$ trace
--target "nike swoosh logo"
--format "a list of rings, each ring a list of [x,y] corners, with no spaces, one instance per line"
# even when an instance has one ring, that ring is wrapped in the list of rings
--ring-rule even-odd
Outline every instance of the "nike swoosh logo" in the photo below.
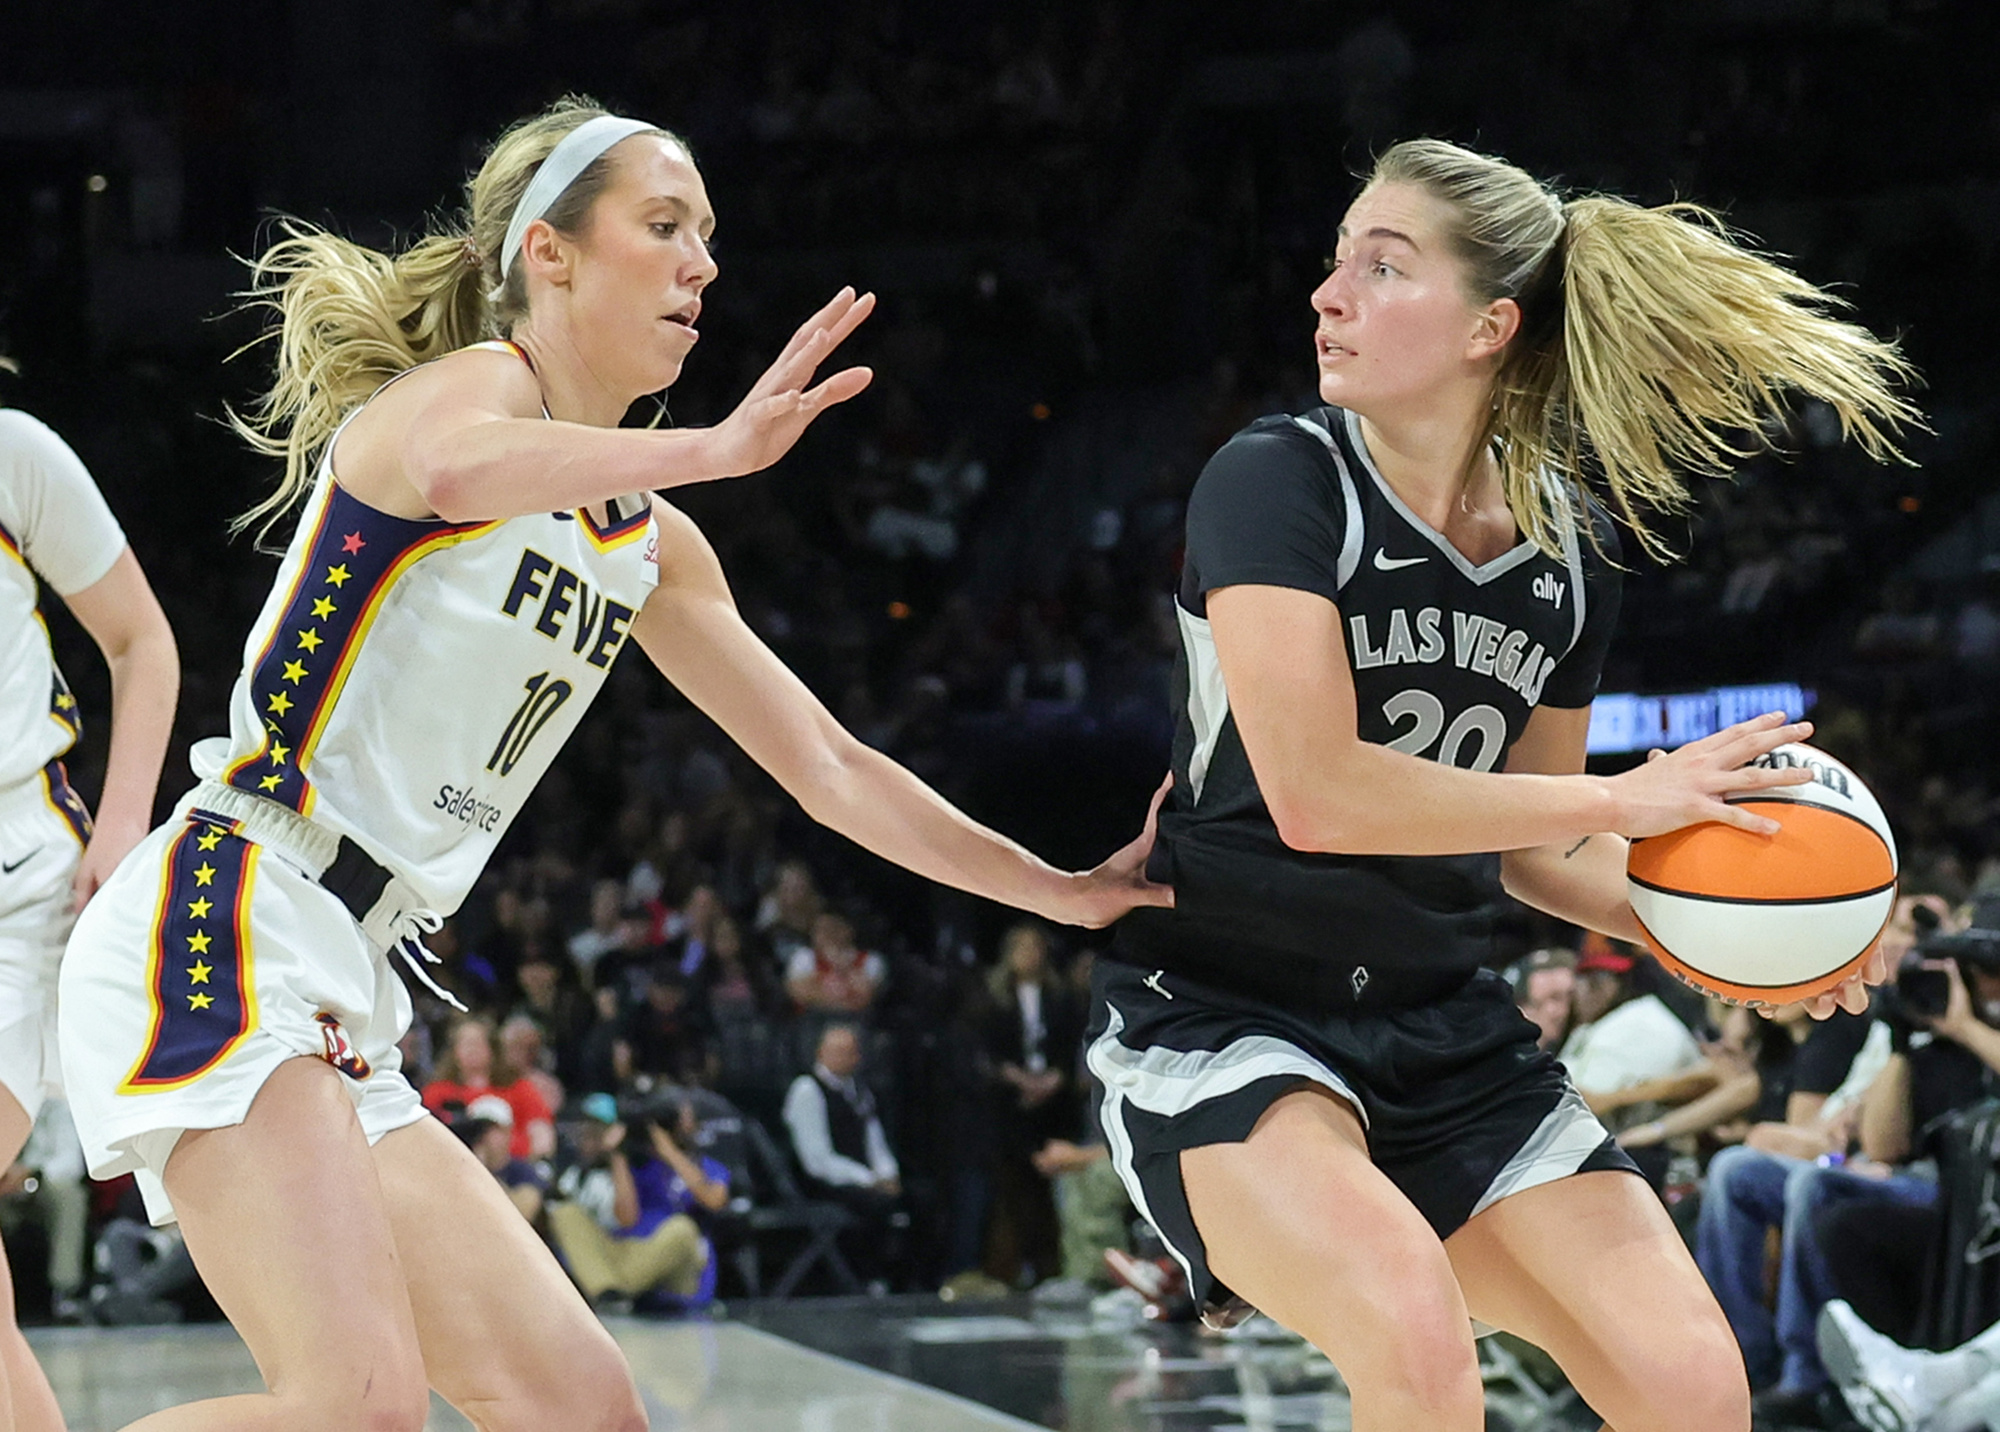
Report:
[[[10,874],[37,856],[43,847],[36,847],[36,849],[12,863],[0,864],[0,874]]]
[[[1373,565],[1378,570],[1387,572],[1427,562],[1428,558],[1423,556],[1401,559],[1391,559],[1387,557],[1384,549],[1378,548],[1374,554]]]

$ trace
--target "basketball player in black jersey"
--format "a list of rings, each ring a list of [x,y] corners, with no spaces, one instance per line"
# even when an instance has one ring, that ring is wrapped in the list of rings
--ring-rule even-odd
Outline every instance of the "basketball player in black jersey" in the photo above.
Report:
[[[1322,409],[1253,423],[1210,461],[1188,504],[1174,782],[1148,873],[1175,886],[1176,908],[1134,912],[1097,975],[1090,1065],[1104,1086],[1106,1141],[1130,1193],[1170,1245],[1212,1323],[1260,1309],[1324,1349],[1351,1387],[1356,1432],[1467,1432],[1484,1427],[1473,1318],[1543,1345],[1617,1432],[1745,1432],[1751,1421],[1743,1364],[1727,1325],[1661,1207],[1515,1009],[1504,981],[1482,969],[1502,891],[1580,925],[1637,940],[1623,877],[1626,839],[1712,820],[1766,833],[1775,828],[1720,798],[1798,778],[1743,765],[1810,728],[1769,715],[1607,779],[1583,775],[1588,712],[1619,607],[1618,534],[1583,482],[1582,452],[1640,542],[1658,544],[1642,514],[1684,496],[1671,466],[1719,469],[1730,456],[1717,432],[1756,431],[1778,388],[1822,397],[1878,456],[1912,411],[1893,389],[1906,370],[1892,347],[1826,316],[1824,295],[1732,241],[1703,211],[1557,197],[1512,165],[1424,140],[1390,149],[1344,218],[1330,275],[1314,294]],[[1858,980],[1822,1005],[1866,1001]]]

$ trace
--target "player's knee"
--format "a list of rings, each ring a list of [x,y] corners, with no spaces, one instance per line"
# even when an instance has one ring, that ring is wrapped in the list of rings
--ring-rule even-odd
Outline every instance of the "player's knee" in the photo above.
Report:
[[[592,1335],[563,1350],[561,1380],[520,1381],[487,1410],[482,1425],[500,1432],[538,1432],[557,1427],[578,1432],[646,1432],[648,1422],[635,1384],[622,1353],[602,1327],[592,1323]]]
[[[1360,1330],[1351,1322],[1336,1336],[1352,1353],[1341,1369],[1362,1401],[1385,1400],[1436,1419],[1425,1425],[1452,1426],[1467,1408],[1478,1409],[1483,1397],[1469,1322],[1461,1300],[1448,1289],[1421,1287],[1402,1288],[1399,1296],[1385,1296],[1370,1303],[1382,1311]]]
[[[428,1386],[419,1363],[413,1374],[407,1370],[382,1371],[369,1379],[356,1407],[336,1414],[321,1425],[331,1432],[423,1432],[429,1421],[430,1402]]]
[[[1743,1359],[1736,1340],[1719,1310],[1675,1320],[1673,1330],[1662,1328],[1663,1343],[1650,1361],[1653,1385],[1639,1390],[1643,1421],[1621,1420],[1615,1424],[1651,1432],[1747,1432],[1751,1425],[1751,1399]]]

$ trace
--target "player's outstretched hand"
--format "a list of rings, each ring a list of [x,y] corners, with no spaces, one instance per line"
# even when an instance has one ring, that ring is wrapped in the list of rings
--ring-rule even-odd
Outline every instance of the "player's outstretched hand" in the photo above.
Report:
[[[1062,907],[1053,916],[1063,922],[1098,929],[1115,921],[1139,906],[1172,907],[1175,895],[1171,887],[1149,881],[1144,870],[1156,839],[1158,811],[1174,781],[1170,772],[1151,800],[1143,828],[1139,836],[1093,870],[1075,875]]]
[[[1809,722],[1787,723],[1783,713],[1771,713],[1737,724],[1668,753],[1654,750],[1646,763],[1610,779],[1619,801],[1620,819],[1616,832],[1633,838],[1658,835],[1710,820],[1762,835],[1776,834],[1779,823],[1725,802],[1724,795],[1805,783],[1812,778],[1804,768],[1746,768],[1746,764],[1784,744],[1808,739],[1813,729]]]
[[[718,476],[739,476],[761,470],[785,455],[819,413],[862,392],[873,378],[867,367],[846,368],[810,387],[821,363],[874,310],[874,294],[859,294],[845,286],[830,302],[806,321],[729,417],[711,431]]]

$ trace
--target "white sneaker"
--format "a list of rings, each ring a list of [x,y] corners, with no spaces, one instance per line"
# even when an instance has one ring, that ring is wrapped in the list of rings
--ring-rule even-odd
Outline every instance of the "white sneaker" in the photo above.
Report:
[[[1852,1415],[1872,1432],[1915,1432],[1935,1409],[1934,1399],[1925,1391],[1919,1372],[1929,1355],[1907,1349],[1871,1328],[1842,1300],[1832,1300],[1823,1307],[1817,1323],[1816,1338],[1822,1363],[1839,1388]]]

